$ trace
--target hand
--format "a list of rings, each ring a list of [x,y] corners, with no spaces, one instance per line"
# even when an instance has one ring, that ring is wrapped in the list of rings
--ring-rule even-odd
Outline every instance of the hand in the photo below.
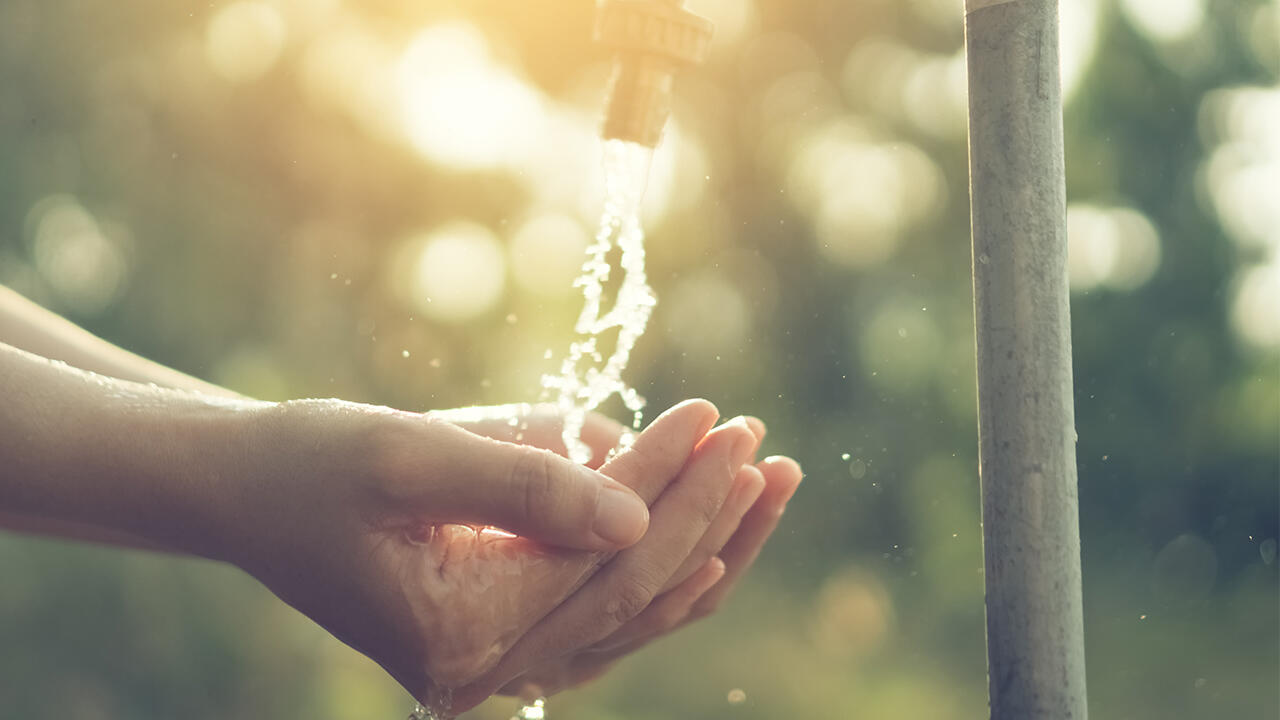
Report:
[[[541,661],[505,685],[499,692],[529,698],[551,694],[598,677],[623,657],[663,635],[714,612],[755,559],[766,540],[770,537],[802,477],[799,466],[789,458],[775,456],[755,465],[744,465],[738,472],[731,495],[692,552],[660,593],[645,610],[595,643]],[[562,454],[567,453],[561,437],[562,421],[555,407],[526,405],[448,411],[437,415],[473,432],[498,439],[519,441]],[[593,412],[587,419],[582,436],[594,453],[590,466],[598,468],[626,430],[619,424]],[[764,438],[765,427],[758,419],[745,418],[758,443]]]
[[[756,439],[743,420],[707,433],[717,414],[707,402],[688,402],[663,416],[599,473],[542,450],[490,440],[438,419],[333,401],[287,403],[261,414],[251,434],[250,462],[233,475],[244,478],[224,506],[226,558],[250,571],[283,599],[380,664],[419,699],[437,701],[459,687],[457,710],[476,704],[528,666],[510,655],[514,647],[544,653],[560,643],[528,642],[528,632],[597,571],[609,552],[636,540],[646,529],[642,503],[618,484],[631,486],[661,513],[661,533],[648,533],[642,554],[607,566],[610,583],[592,586],[601,613],[574,621],[591,638],[574,649],[603,637],[639,613],[693,554],[706,553],[689,572],[706,563],[714,550],[696,547],[728,497],[736,472],[756,450]],[[600,499],[612,494],[638,505],[630,520],[604,533],[591,531]],[[474,527],[495,526],[520,534],[515,536]]]
[[[707,402],[691,401],[668,412],[597,473],[549,452],[484,438],[442,420],[339,401],[306,401],[278,404],[225,400],[95,376],[0,345],[0,386],[6,399],[0,419],[0,506],[15,516],[92,526],[157,545],[233,562],[255,575],[278,595],[378,662],[418,697],[429,700],[438,688],[459,688],[458,710],[472,706],[513,679],[591,647],[630,623],[663,591],[694,576],[712,560],[718,544],[706,539],[758,441],[744,418],[709,432],[717,413]],[[646,534],[645,503],[653,504],[653,519]],[[519,537],[474,528],[498,525]],[[609,552],[645,538],[611,560]]]
[[[658,597],[639,615],[605,638],[585,648],[548,660],[507,684],[500,692],[529,699],[551,695],[597,678],[613,667],[619,660],[671,632],[714,613],[732,590],[737,581],[749,568],[776,527],[802,477],[800,467],[790,458],[774,456],[754,466],[744,466],[733,495],[707,535],[720,540],[726,530],[733,533],[712,559],[686,580]],[[728,508],[747,505],[745,516]],[[764,482],[742,479],[757,474]]]

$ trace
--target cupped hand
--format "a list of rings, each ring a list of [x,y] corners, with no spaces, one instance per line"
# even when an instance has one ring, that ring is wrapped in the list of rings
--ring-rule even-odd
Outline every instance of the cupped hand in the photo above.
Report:
[[[530,657],[541,658],[512,680],[508,680],[499,692],[528,698],[549,695],[598,677],[625,656],[676,629],[714,613],[752,563],[775,528],[803,477],[799,465],[789,458],[774,456],[755,464],[745,464],[738,470],[730,495],[693,550],[643,611],[590,644],[565,648],[545,647],[526,650]],[[565,455],[561,419],[554,405],[470,409],[441,415],[473,432],[500,439],[523,442]],[[581,434],[593,453],[592,467],[599,467],[625,431],[623,426],[599,414],[590,414]],[[756,418],[745,418],[759,445],[765,434],[765,425]],[[557,630],[543,631],[543,637],[554,638]],[[482,695],[487,686],[481,685],[474,696]],[[586,595],[593,588],[579,590]]]
[[[252,450],[227,475],[236,478],[220,512],[223,556],[251,572],[280,597],[377,662],[419,699],[439,704],[457,689],[456,710],[465,710],[538,663],[594,643],[638,616],[683,567],[705,552],[688,574],[694,575],[716,549],[702,550],[699,542],[721,512],[739,470],[755,452],[757,440],[744,420],[708,432],[717,415],[708,402],[687,402],[664,415],[599,472],[576,465],[550,451],[488,439],[440,419],[333,401],[304,401],[265,411],[245,441]],[[578,636],[547,637],[546,620],[564,618],[561,605],[580,604],[590,597],[591,611],[570,613]],[[645,540],[609,563],[610,554],[643,536]],[[651,523],[643,507],[655,501]]]

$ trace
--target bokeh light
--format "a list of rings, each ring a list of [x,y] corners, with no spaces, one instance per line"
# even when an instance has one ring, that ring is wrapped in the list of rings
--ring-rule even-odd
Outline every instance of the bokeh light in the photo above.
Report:
[[[933,161],[920,148],[903,141],[883,141],[855,121],[843,120],[828,125],[809,136],[795,153],[787,179],[788,196],[813,219],[815,243],[826,258],[855,268],[882,262],[891,256],[908,230],[940,211],[945,201],[944,179]]]
[[[1155,41],[1169,43],[1179,41],[1187,38],[1200,29],[1205,17],[1205,0],[1120,0],[1120,6],[1128,20],[1140,31]]]
[[[0,282],[130,350],[258,398],[335,397],[413,410],[538,401],[541,375],[559,365],[582,305],[575,279],[602,211],[600,117],[611,67],[609,53],[591,43],[593,2],[426,3],[337,0],[232,0],[206,4],[1,0],[0,33]],[[719,614],[636,655],[591,687],[552,698],[550,716],[728,719],[857,717],[967,720],[987,712],[972,296],[963,0],[687,0],[718,26],[709,63],[678,75],[668,130],[654,155],[644,209],[648,274],[660,302],[625,375],[649,401],[645,420],[686,397],[707,396],[726,416],[757,414],[771,429],[761,454],[796,454],[807,476],[774,538]],[[1277,493],[1280,374],[1280,4],[1273,0],[1061,0],[1071,295],[1091,715],[1141,720],[1277,717]],[[0,661],[5,668],[4,714],[35,720],[82,717],[356,720],[403,715],[409,701],[393,679],[229,567],[0,536]],[[509,719],[513,704],[500,698],[470,713],[477,720]]]
[[[1268,263],[1257,265],[1242,272],[1236,283],[1231,310],[1232,325],[1239,336],[1247,342],[1256,346],[1273,350],[1280,349],[1280,256]]]
[[[482,168],[502,165],[521,155],[539,137],[543,120],[543,100],[539,93],[491,58],[485,37],[472,25],[461,21],[433,26],[423,31],[411,42],[400,63],[398,75],[407,133],[416,148],[433,161],[460,168]]]
[[[259,77],[272,67],[279,58],[286,40],[286,28],[279,10],[272,4],[250,0],[240,0],[221,7],[209,22],[205,40],[205,51],[211,67],[224,78],[231,81],[248,81]]]
[[[694,274],[680,281],[660,303],[659,324],[666,328],[668,336],[689,358],[706,365],[713,365],[731,355],[737,356],[751,325],[751,313],[740,291],[719,272],[709,270]]]
[[[412,297],[417,309],[432,318],[451,323],[463,322],[491,310],[502,297],[505,286],[506,261],[503,247],[491,231],[477,224],[464,222],[454,222],[439,228],[409,243],[418,248],[412,279]]]
[[[1101,18],[1100,0],[1074,0],[1060,3],[1060,33],[1061,71],[1064,102],[1071,103],[1093,61],[1098,46]]]
[[[1153,276],[1160,264],[1161,246],[1157,231],[1146,217],[1133,209],[1121,207],[1103,207],[1075,202],[1068,209],[1069,276],[1072,290],[1085,291],[1101,286],[1119,290],[1132,290],[1142,286]]]
[[[78,315],[91,316],[104,312],[123,290],[129,268],[123,251],[116,242],[108,238],[100,222],[72,197],[59,195],[42,199],[29,212],[28,226],[32,228],[32,254],[38,271],[61,302]]]
[[[547,213],[535,216],[524,223],[515,231],[510,242],[511,268],[515,281],[524,289],[544,297],[561,298],[571,297],[577,294],[573,282],[579,274],[586,257],[585,252],[590,239],[585,227],[577,218],[560,213]]]

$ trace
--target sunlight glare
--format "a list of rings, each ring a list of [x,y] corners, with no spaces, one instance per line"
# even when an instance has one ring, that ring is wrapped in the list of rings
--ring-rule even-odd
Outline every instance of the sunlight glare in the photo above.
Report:
[[[518,153],[537,142],[545,118],[544,99],[540,93],[490,57],[488,44],[482,34],[467,22],[452,22],[429,27],[413,39],[399,64],[398,79],[404,123],[411,143],[425,156],[438,163],[464,169],[485,169],[512,165]]]
[[[503,248],[491,231],[477,224],[466,222],[455,222],[433,231],[417,241],[421,248],[414,268],[412,297],[418,310],[437,320],[456,323],[474,318],[493,308],[503,296],[506,269]]]
[[[1167,43],[1176,42],[1190,37],[1200,29],[1205,19],[1204,0],[1121,0],[1120,4],[1128,21],[1136,29],[1153,41]]]
[[[586,250],[590,239],[587,230],[578,219],[561,213],[548,213],[534,217],[522,225],[512,236],[510,247],[512,273],[517,284],[524,289],[541,296],[558,298],[577,297],[579,293],[573,284],[586,258]]]
[[[267,3],[241,0],[224,6],[212,18],[207,28],[205,42],[205,51],[208,62],[215,72],[228,81],[241,82],[253,80],[263,75],[275,64],[283,51],[286,37],[286,26],[277,8]]]
[[[712,40],[714,46],[728,46],[736,44],[742,40],[748,32],[756,28],[758,24],[758,13],[754,0],[687,0],[684,5],[690,12],[712,20],[715,24],[715,30]]]

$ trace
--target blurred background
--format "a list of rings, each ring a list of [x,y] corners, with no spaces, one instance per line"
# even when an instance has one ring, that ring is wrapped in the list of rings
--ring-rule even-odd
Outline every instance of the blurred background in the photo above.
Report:
[[[0,281],[128,349],[265,400],[328,395],[413,410],[538,399],[539,374],[556,368],[581,301],[572,285],[600,206],[598,119],[609,60],[591,44],[592,0],[237,0],[0,0]],[[768,449],[798,456],[808,478],[751,578],[718,616],[631,659],[590,688],[553,698],[550,717],[637,720],[681,718],[984,718],[985,682],[961,0],[689,0],[719,26],[711,65],[680,77],[674,120],[657,155],[646,204],[650,276],[661,301],[628,373],[656,410],[693,395],[770,422]],[[1077,414],[1090,707],[1095,719],[1276,718],[1280,713],[1277,550],[1280,456],[1280,3],[1273,0],[1063,0],[1063,45]],[[0,716],[30,719],[270,718],[320,720],[402,719],[409,699],[370,662],[337,643],[236,570],[204,563],[0,535]],[[499,699],[474,712],[478,719],[506,719],[514,705]]]

